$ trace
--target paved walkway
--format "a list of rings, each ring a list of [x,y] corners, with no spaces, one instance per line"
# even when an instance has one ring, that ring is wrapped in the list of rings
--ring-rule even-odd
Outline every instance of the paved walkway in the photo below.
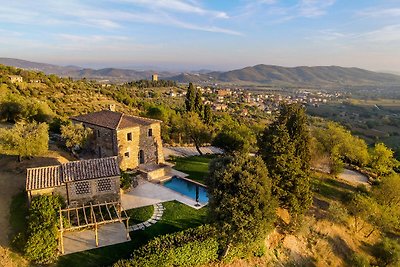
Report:
[[[205,206],[203,203],[199,206],[194,206],[197,204],[195,200],[177,192],[166,187],[162,185],[149,182],[143,179],[139,179],[139,185],[135,188],[133,188],[130,192],[122,194],[121,198],[122,206],[127,210],[145,206],[153,205],[159,203],[176,200],[193,208],[199,209]]]
[[[352,170],[346,169],[344,169],[344,171],[338,175],[339,178],[347,181],[354,184],[362,184],[369,185],[368,181],[368,177],[358,172]]]
[[[64,255],[88,250],[97,248],[95,242],[95,234],[94,230],[85,230],[81,231],[76,231],[66,232],[64,235]],[[112,223],[110,224],[106,224],[99,227],[98,230],[99,247],[103,247],[130,241],[130,237],[126,235],[126,231],[124,223]]]
[[[166,159],[170,156],[187,157],[191,156],[200,155],[199,154],[195,147],[165,147],[163,148],[164,156]],[[200,150],[205,154],[222,154],[223,152],[222,150],[216,147],[211,146],[207,146],[205,147],[201,147]]]
[[[160,220],[161,220],[163,213],[165,209],[162,204],[162,203],[153,204],[154,210],[152,217],[144,222],[130,226],[128,227],[129,231],[143,230],[148,227],[156,223]]]

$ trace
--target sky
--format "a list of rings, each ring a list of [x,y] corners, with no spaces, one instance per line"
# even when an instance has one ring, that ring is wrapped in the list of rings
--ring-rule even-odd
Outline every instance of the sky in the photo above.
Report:
[[[227,70],[260,64],[288,66],[305,66],[334,65],[365,68],[370,70],[400,72],[400,0],[212,0],[206,1],[194,0],[0,0],[0,56],[63,65],[75,65],[94,68],[113,67],[144,69],[148,68],[170,70]]]

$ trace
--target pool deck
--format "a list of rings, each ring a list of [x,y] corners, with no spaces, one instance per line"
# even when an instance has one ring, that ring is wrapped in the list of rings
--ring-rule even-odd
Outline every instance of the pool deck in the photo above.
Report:
[[[187,205],[195,209],[199,209],[205,206],[206,204],[199,203],[200,205],[196,207],[196,201],[186,196],[168,188],[160,184],[149,182],[143,179],[139,179],[139,185],[135,188],[133,188],[130,192],[122,194],[121,199],[123,208],[127,210],[145,206],[153,205],[159,203],[176,200],[177,201]]]

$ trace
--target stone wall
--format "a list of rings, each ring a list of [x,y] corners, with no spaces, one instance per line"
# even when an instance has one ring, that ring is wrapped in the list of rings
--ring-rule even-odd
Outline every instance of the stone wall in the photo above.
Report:
[[[137,167],[139,163],[138,157],[139,151],[139,145],[140,131],[139,127],[131,127],[133,128],[128,128],[117,131],[118,152],[120,167],[123,170],[129,169],[133,169]],[[128,140],[127,136],[129,132],[131,134],[132,140]]]
[[[90,141],[89,145],[95,154],[98,158],[105,157],[115,156],[118,154],[117,139],[116,135],[114,130],[90,124],[83,123],[84,126],[92,129],[93,135]]]
[[[95,203],[115,201],[120,201],[120,177],[111,177],[109,178],[103,178],[71,182],[67,184],[69,200],[69,204],[73,205],[74,204],[79,205],[86,204],[90,202]]]
[[[28,192],[28,196],[29,200],[33,197],[43,195],[51,195],[49,194],[59,195],[63,197],[66,202],[67,202],[67,193],[65,185],[57,187],[49,188],[48,188],[36,190],[32,190]]]
[[[163,155],[161,135],[161,128],[160,123],[154,123],[148,126],[140,126],[140,150],[143,150],[144,154],[144,164],[154,163],[155,164],[164,163],[164,159]],[[152,136],[149,136],[149,129],[152,129]]]

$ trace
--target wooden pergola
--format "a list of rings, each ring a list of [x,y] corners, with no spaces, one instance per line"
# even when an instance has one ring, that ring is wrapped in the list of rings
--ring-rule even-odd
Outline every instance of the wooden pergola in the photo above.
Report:
[[[129,241],[129,217],[126,212],[122,207],[120,202],[106,202],[102,203],[85,205],[74,207],[70,207],[63,209],[59,209],[60,228],[59,231],[60,234],[59,243],[61,250],[61,254],[64,254],[64,247],[63,236],[64,232],[69,231],[79,230],[87,228],[94,227],[96,247],[99,245],[98,238],[98,227],[102,225],[107,224],[126,221],[125,225],[127,238]]]

